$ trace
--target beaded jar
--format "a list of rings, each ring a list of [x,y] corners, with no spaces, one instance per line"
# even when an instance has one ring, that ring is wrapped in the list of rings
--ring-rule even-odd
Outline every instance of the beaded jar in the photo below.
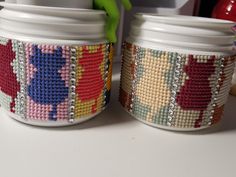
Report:
[[[171,24],[173,29],[177,29],[173,32],[168,31],[170,25],[164,23],[171,23],[171,21],[166,20],[162,17],[156,19],[151,15],[152,18],[149,22],[146,15],[143,16],[139,15],[131,28],[130,36],[124,44],[123,49],[123,54],[121,76],[120,95],[119,100],[124,109],[134,117],[139,120],[149,125],[160,128],[181,131],[189,131],[201,129],[209,127],[219,122],[222,116],[225,104],[227,100],[234,67],[235,57],[229,46],[229,51],[219,45],[215,45],[214,42],[208,44],[208,48],[203,44],[199,43],[200,37],[195,40],[194,36],[215,33],[214,28],[207,30],[203,30],[199,27],[195,29],[193,37],[191,31],[187,31],[188,27],[189,23],[185,24],[185,20],[181,19],[181,15],[176,21],[172,19],[175,25]],[[152,38],[148,38],[149,30],[158,34]],[[174,36],[171,41],[168,40],[170,35]],[[175,41],[182,38],[185,42]],[[153,23],[151,28],[147,28],[150,23]],[[188,37],[195,41],[188,42]],[[157,30],[163,27],[162,32]],[[223,34],[219,39],[223,39],[224,31]],[[156,24],[152,22],[157,19]],[[155,29],[155,24],[159,27]],[[203,36],[200,40],[205,40]],[[176,25],[179,21],[180,26]],[[142,22],[138,23],[141,18]],[[135,32],[139,30],[139,34]]]
[[[92,118],[104,110],[109,103],[111,87],[112,63],[112,45],[107,42],[104,38],[105,34],[102,27],[105,23],[104,12],[77,10],[58,8],[29,6],[25,5],[10,5],[3,3],[4,8],[1,13],[2,21],[1,25],[0,48],[0,105],[10,116],[17,120],[28,124],[40,126],[62,126],[76,124]],[[38,20],[34,23],[23,14],[30,16],[35,17],[32,11],[36,11]],[[91,26],[96,22],[99,28],[90,30],[85,27],[85,21],[87,26]],[[17,21],[13,23],[11,18],[14,14]],[[25,26],[29,26],[30,30],[27,30]],[[51,25],[47,24],[51,19]],[[14,25],[19,28],[11,28]],[[44,31],[46,25],[48,30]],[[14,8],[18,8],[16,13]],[[68,22],[68,26],[64,25]]]
[[[101,112],[105,108],[109,101],[111,82],[112,45],[106,44],[68,46],[60,45],[48,45],[36,44],[8,39],[0,37],[0,89],[0,104],[6,110],[12,113],[11,115],[18,120],[37,125],[48,125],[53,126],[64,125],[68,123],[77,123],[88,119]]]
[[[129,43],[125,43],[122,64],[120,95],[120,102],[125,109],[127,111],[137,119],[150,125],[166,129],[181,130],[192,130],[201,128],[205,128],[217,123],[221,118],[230,88],[230,84],[233,72],[235,57],[213,56],[201,55],[183,54],[172,52],[160,51],[142,47]]]

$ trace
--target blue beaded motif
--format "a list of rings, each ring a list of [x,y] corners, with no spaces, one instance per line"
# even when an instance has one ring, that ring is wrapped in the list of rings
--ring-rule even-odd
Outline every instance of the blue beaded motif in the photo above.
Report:
[[[47,105],[53,105],[52,110],[49,114],[49,119],[52,120],[56,121],[57,119],[57,107],[60,103],[64,102],[67,97],[68,99],[68,88],[64,80],[62,80],[61,73],[60,75],[59,71],[66,63],[66,59],[62,57],[62,49],[63,48],[59,47],[52,53],[43,53],[41,49],[39,49],[37,45],[33,45],[33,56],[31,56],[30,61],[33,66],[38,70],[35,74],[28,87],[28,94],[31,98],[31,99],[37,103]]]

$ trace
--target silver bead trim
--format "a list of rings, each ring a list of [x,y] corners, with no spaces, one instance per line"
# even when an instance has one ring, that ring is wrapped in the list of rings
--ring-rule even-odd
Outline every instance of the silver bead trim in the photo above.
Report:
[[[73,123],[75,120],[75,112],[76,92],[75,94],[76,86],[76,74],[77,76],[76,70],[77,54],[77,49],[73,47],[71,47],[70,50],[70,74],[69,91],[69,110],[68,108],[69,117],[68,122]]]
[[[109,74],[109,64],[108,66],[109,59],[110,49],[110,45],[113,45],[108,43],[106,45],[105,59],[104,70],[104,81],[103,96],[103,106],[107,105],[106,104],[106,98],[107,86],[107,82]]]
[[[220,85],[220,81],[223,79],[221,79],[224,69],[225,66],[224,65],[225,58],[223,56],[218,62],[216,74],[217,76],[215,82],[215,87],[213,89],[212,100],[213,100],[211,104],[212,104],[212,105],[208,112],[207,113],[207,117],[209,117],[209,119],[207,121],[207,125],[212,125],[213,121],[213,117],[215,112],[214,110],[217,105],[217,98],[219,93]]]
[[[179,84],[181,76],[181,71],[183,63],[182,62],[182,56],[178,55],[180,56],[177,56],[176,61],[174,65],[175,70],[174,74],[173,78],[174,77],[173,83],[171,91],[170,103],[169,106],[167,122],[167,126],[173,126],[172,123],[175,116],[176,99],[178,89],[180,84]]]
[[[133,63],[133,61],[135,66],[134,69],[134,75],[130,77],[133,77],[132,85],[131,86],[131,101],[130,108],[129,112],[133,113],[133,102],[135,99],[136,88],[137,82],[137,72],[139,64],[143,57],[143,53],[144,54],[141,50],[141,47],[136,47],[136,56],[131,58],[134,58],[134,60],[130,62]]]
[[[26,85],[26,60],[25,55],[24,46],[23,42],[16,41],[17,45],[17,52],[18,62],[20,63],[18,63],[20,75],[19,74],[20,86],[20,108],[19,113],[22,119],[26,120],[26,94],[27,90]]]

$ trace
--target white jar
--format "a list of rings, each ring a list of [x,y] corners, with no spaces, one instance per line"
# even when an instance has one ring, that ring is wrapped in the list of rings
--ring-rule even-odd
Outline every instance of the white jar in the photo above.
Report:
[[[101,11],[63,8],[35,6],[5,3],[0,4],[5,7],[0,13],[0,61],[0,77],[2,78],[0,82],[0,104],[9,115],[15,119],[28,124],[43,126],[62,126],[76,124],[92,118],[106,108],[109,101],[111,74],[111,68],[112,58],[110,53],[111,47],[105,38],[105,12]]]
[[[221,118],[224,106],[226,102],[230,88],[230,84],[233,72],[235,58],[232,50],[233,34],[229,28],[235,24],[229,21],[185,16],[158,16],[154,14],[138,14],[132,23],[130,34],[125,43],[122,68],[120,95],[120,101],[124,108],[132,115],[139,120],[149,125],[156,127],[173,130],[184,131],[189,131],[201,129],[209,127],[217,123]]]

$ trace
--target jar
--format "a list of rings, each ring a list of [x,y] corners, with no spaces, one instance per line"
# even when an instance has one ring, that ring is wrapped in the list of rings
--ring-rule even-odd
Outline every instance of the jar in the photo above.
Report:
[[[231,21],[185,16],[159,16],[155,14],[137,14],[131,24],[131,30],[123,48],[122,72],[121,77],[120,100],[121,104],[127,112],[137,119],[147,124],[152,126],[170,130],[185,131],[190,131],[202,129],[210,127],[218,122],[221,118],[230,88],[230,82],[232,78],[235,58],[232,48],[234,37],[231,27],[235,24]]]
[[[0,11],[0,17],[1,21],[0,28],[0,104],[10,117],[27,124],[42,126],[63,126],[76,124],[91,119],[105,109],[109,103],[111,79],[112,47],[105,39],[105,20],[106,16],[105,12],[92,10],[80,9],[49,7],[15,4],[2,2],[1,5],[5,7]]]

